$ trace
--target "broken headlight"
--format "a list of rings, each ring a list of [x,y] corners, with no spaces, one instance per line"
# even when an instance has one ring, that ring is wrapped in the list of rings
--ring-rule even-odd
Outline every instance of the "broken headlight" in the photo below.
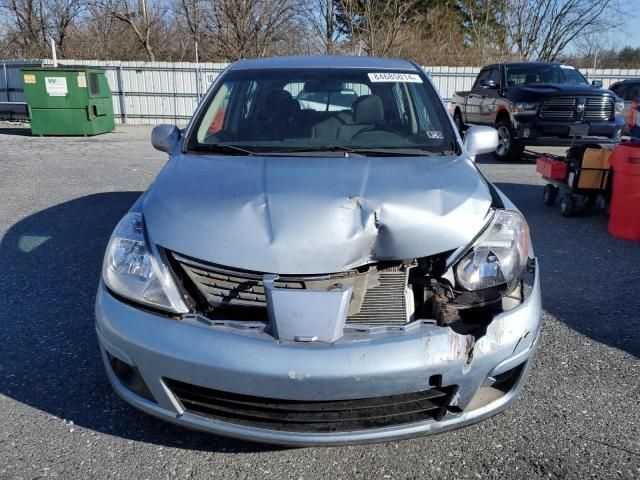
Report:
[[[154,255],[145,237],[143,215],[139,212],[128,212],[117,226],[108,244],[103,265],[103,278],[107,287],[115,293],[133,301],[157,308],[177,313],[186,313],[188,309],[184,303],[173,279],[165,264],[159,258],[159,253]]]
[[[457,281],[464,289],[472,291],[501,286],[505,285],[505,291],[510,292],[521,278],[526,267],[530,243],[529,228],[523,216],[515,210],[498,210],[489,225],[481,234],[455,266],[455,274]]]

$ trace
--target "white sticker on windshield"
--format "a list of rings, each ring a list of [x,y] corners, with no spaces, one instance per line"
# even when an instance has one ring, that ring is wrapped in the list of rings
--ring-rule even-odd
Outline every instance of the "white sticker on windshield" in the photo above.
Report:
[[[560,65],[560,68],[565,69],[569,69],[574,70],[576,69],[572,66],[568,65]]]
[[[368,73],[368,76],[371,82],[377,83],[382,82],[391,82],[414,83],[422,83],[422,79],[418,74],[400,73]]]

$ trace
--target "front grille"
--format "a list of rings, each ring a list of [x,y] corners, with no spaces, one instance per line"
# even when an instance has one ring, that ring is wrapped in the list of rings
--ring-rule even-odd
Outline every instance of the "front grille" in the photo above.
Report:
[[[458,387],[453,386],[434,388],[421,392],[398,395],[351,400],[325,401],[301,401],[267,398],[237,394],[210,389],[170,379],[164,379],[168,386],[176,396],[185,410],[190,413],[225,422],[253,427],[284,431],[325,432],[341,432],[386,427],[424,421],[442,419]]]
[[[612,98],[607,96],[591,96],[589,97],[553,97],[545,100],[540,111],[540,117],[551,120],[610,120],[614,114],[614,102]],[[578,112],[580,104],[584,106],[583,112]]]
[[[570,120],[574,118],[574,114],[576,109],[577,101],[576,97],[553,97],[545,101],[541,109],[540,116],[551,120]]]
[[[275,282],[275,288],[298,289],[325,289],[336,284],[352,285],[353,295],[346,323],[363,324],[404,324],[408,322],[406,295],[408,268],[402,264],[390,266],[376,266],[368,272],[353,271],[327,275],[281,275]],[[238,309],[261,309],[263,318],[267,317],[265,292],[261,273],[234,269],[196,260],[176,253],[171,253],[179,267],[186,275],[205,302],[207,309],[224,309],[224,315],[233,317],[234,310],[241,315]]]
[[[614,100],[610,97],[591,97],[586,100],[584,115],[584,120],[610,120],[614,115]]]

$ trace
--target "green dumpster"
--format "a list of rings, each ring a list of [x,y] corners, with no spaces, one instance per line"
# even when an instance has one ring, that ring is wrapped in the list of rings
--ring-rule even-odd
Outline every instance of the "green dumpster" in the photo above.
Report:
[[[22,75],[32,135],[94,135],[113,131],[115,127],[114,121],[112,96],[104,70],[88,67],[60,67],[56,68],[22,68]]]

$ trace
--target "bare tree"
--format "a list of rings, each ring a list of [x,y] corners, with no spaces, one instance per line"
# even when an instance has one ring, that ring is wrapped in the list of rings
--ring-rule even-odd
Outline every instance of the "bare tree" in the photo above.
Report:
[[[362,47],[367,55],[378,56],[388,56],[396,46],[401,35],[414,19],[413,8],[416,2],[412,0],[341,0],[340,21],[345,25],[345,29],[350,33],[352,42],[355,42],[355,48],[358,53]]]
[[[341,31],[338,22],[338,7],[335,0],[311,0],[307,7],[306,16],[310,25],[311,34],[318,44],[318,50],[324,54],[329,55],[334,54],[337,52],[341,35]]]
[[[538,59],[543,60],[555,60],[575,40],[590,32],[606,29],[610,26],[604,14],[615,5],[615,0],[508,0],[508,6],[505,24],[508,26],[510,39],[514,48],[514,53],[524,60]]]
[[[11,26],[7,34],[9,38],[9,44],[13,44],[13,49],[20,52],[26,56],[37,56],[47,51],[47,45],[48,41],[47,34],[46,12],[44,0],[0,0],[0,9],[6,19],[7,24]]]
[[[504,22],[506,15],[507,0],[459,0],[459,8],[463,18],[463,26],[467,39],[466,46],[471,47],[475,53],[475,64],[484,65],[489,61],[501,60],[507,53],[506,38],[506,32]]]
[[[213,46],[218,56],[232,61],[249,57],[260,57],[274,53],[275,46],[287,38],[287,29],[293,26],[299,13],[298,3],[294,0],[211,0],[211,19],[208,35],[213,42]]]
[[[115,18],[128,25],[141,45],[144,49],[149,60],[154,62],[155,58],[155,53],[152,44],[152,38],[155,33],[156,29],[160,26],[163,13],[163,8],[159,1],[152,3],[148,0],[107,0],[104,4],[107,11]]]
[[[61,56],[66,56],[67,41],[74,24],[86,7],[86,1],[82,0],[46,0],[47,9],[48,27],[50,37],[55,41],[57,48],[60,52]]]

